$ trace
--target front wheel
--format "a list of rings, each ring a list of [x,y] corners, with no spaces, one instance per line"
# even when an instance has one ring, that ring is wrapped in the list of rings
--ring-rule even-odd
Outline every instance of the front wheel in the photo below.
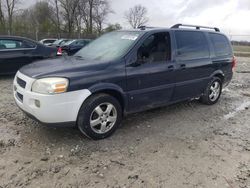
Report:
[[[106,138],[112,135],[115,131],[121,122],[122,116],[122,111],[121,106],[117,99],[109,95],[105,94],[98,94],[89,98],[82,106],[79,112],[77,124],[80,131],[88,137],[97,140]]]
[[[217,103],[221,95],[222,91],[222,82],[220,78],[216,77],[214,77],[210,83],[208,85],[203,96],[201,96],[200,101],[205,104],[209,105],[213,105],[213,104]]]

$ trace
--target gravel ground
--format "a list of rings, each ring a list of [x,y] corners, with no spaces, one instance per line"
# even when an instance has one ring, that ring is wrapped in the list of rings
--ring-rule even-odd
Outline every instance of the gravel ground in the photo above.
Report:
[[[0,187],[59,187],[141,187],[198,188],[250,188],[250,182],[250,68],[250,58],[238,58],[239,63],[234,79],[228,88],[224,90],[221,100],[214,106],[202,105],[196,101],[182,103],[128,116],[123,122],[118,131],[111,137],[105,140],[97,141],[92,141],[82,136],[78,130],[69,128],[55,129],[42,126],[26,117],[16,106],[12,97],[12,83],[13,77],[0,77]]]

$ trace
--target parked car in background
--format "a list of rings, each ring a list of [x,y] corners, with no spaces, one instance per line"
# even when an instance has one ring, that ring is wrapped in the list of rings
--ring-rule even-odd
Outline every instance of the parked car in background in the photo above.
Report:
[[[68,42],[69,41],[71,41],[71,39],[61,39],[57,40],[50,46],[58,48],[57,49],[57,56],[61,56],[62,55],[62,51],[61,46]]]
[[[57,39],[49,38],[51,39],[43,39],[39,41],[41,43],[47,46],[51,46],[56,40],[57,42]]]
[[[71,40],[67,42],[61,46],[61,52],[66,54],[70,56],[74,55],[77,52],[84,47],[89,43],[92,41],[89,39],[74,39],[76,40]]]
[[[71,40],[69,39],[60,39],[56,40],[53,44],[52,42],[51,46],[59,48],[57,47],[59,47],[69,41]]]
[[[16,74],[13,87],[16,104],[31,117],[42,123],[59,126],[77,126],[82,133],[93,139],[102,139],[111,135],[119,126],[124,115],[142,111],[187,100],[193,100],[199,98],[202,103],[212,105],[218,102],[222,92],[222,88],[227,86],[231,81],[236,63],[229,39],[217,28],[177,24],[170,28],[152,28],[142,27],[136,30],[116,31],[104,35],[92,42],[73,56],[38,62],[24,67]],[[28,86],[23,86],[18,82],[24,83]]]
[[[25,38],[21,37],[7,36],[0,36],[0,74],[9,74],[16,73],[16,71],[24,65],[26,65],[35,61],[45,59],[56,56],[57,50],[56,48],[48,47],[35,41]]]

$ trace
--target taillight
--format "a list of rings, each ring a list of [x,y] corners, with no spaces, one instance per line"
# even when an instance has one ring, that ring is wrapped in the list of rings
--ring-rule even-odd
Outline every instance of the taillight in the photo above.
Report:
[[[63,48],[59,47],[57,53],[58,56],[61,56],[62,54],[62,49]]]
[[[235,70],[237,63],[236,57],[234,55],[232,62],[232,70]]]

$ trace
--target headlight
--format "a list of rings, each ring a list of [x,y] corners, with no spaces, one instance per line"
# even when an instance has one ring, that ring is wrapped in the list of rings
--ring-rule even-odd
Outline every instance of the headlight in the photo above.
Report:
[[[68,79],[64,78],[44,78],[35,81],[32,86],[32,91],[37,93],[44,94],[54,94],[63,93],[67,91],[68,85],[69,83]]]

